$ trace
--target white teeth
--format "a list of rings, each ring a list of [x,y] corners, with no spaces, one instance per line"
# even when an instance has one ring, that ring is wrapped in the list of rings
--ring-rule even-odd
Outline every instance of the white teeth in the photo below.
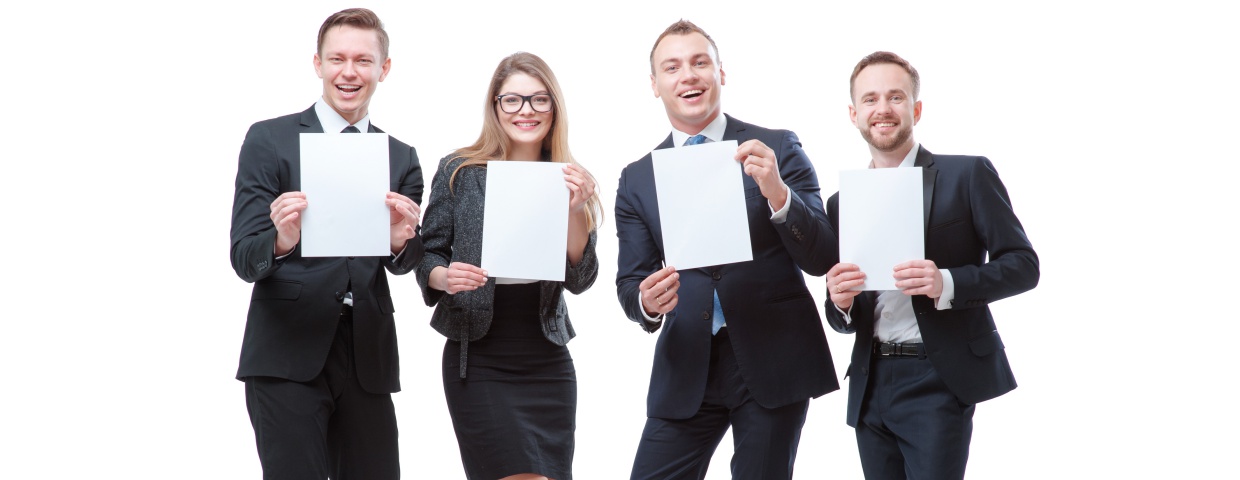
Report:
[[[539,124],[539,122],[517,122],[514,124],[520,127],[528,127],[535,126]]]
[[[684,92],[679,96],[682,98],[689,97],[687,96],[694,95],[698,95],[703,93],[703,91],[701,90],[691,90],[689,91]]]
[[[878,127],[894,127],[895,123],[888,122],[884,122],[882,123],[876,123],[875,125]]]
[[[344,91],[349,92],[354,92],[360,90],[361,86],[351,85],[338,85],[337,88]]]

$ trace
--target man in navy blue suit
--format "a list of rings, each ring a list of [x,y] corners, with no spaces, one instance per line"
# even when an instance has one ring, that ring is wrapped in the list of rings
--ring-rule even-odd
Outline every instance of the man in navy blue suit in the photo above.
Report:
[[[839,332],[857,334],[851,361],[847,423],[855,428],[863,469],[867,479],[961,479],[965,472],[975,404],[1010,391],[1017,386],[987,304],[1032,289],[1039,280],[1039,262],[993,166],[985,157],[932,154],[913,139],[912,131],[922,112],[919,74],[907,61],[890,52],[876,52],[859,61],[852,74],[850,118],[870,147],[872,168],[922,167],[926,259],[911,259],[888,272],[861,272],[856,264],[837,263],[827,274],[829,324]],[[868,275],[893,275],[900,290],[860,292]],[[828,200],[828,212],[838,232],[838,193]]]
[[[662,100],[673,130],[657,149],[715,141],[736,140],[739,144],[735,157],[742,165],[753,261],[679,271],[664,262],[662,233],[650,154],[626,167],[620,177],[615,208],[619,251],[617,294],[627,316],[649,332],[663,330],[657,341],[647,400],[647,420],[631,474],[634,479],[703,479],[715,448],[730,426],[734,431],[733,479],[790,479],[809,400],[839,388],[817,308],[801,272],[822,276],[833,263],[836,237],[827,220],[813,168],[793,132],[752,126],[722,113],[720,98],[725,76],[714,41],[696,25],[682,20],[670,26],[657,40],[651,54],[653,93]]]

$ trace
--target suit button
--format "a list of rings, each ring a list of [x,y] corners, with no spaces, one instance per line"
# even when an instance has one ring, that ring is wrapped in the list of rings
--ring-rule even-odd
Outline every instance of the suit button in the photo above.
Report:
[[[709,320],[711,315],[709,311],[703,311],[702,315],[702,319],[705,320]]]
[[[868,368],[862,368],[861,370],[861,374],[864,375],[868,375]]]
[[[350,256],[346,258],[349,260],[353,260],[356,258],[352,256]]]
[[[335,293],[335,299],[338,301],[343,301],[344,297],[344,293],[338,291],[336,292]]]
[[[718,271],[716,271],[712,274],[712,278],[717,281],[721,279],[722,276],[720,272]]]

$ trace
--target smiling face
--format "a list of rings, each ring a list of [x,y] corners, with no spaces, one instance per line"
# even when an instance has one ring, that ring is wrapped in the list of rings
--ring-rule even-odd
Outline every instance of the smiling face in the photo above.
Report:
[[[725,75],[714,51],[705,36],[695,32],[687,34],[674,34],[665,36],[656,47],[652,56],[654,72],[651,76],[652,88],[656,97],[662,99],[669,119],[675,129],[691,134],[697,134],[719,115],[721,110],[721,86],[725,84]]]
[[[920,120],[921,102],[913,97],[914,86],[911,76],[900,66],[888,63],[869,65],[859,72],[853,83],[853,104],[849,106],[850,118],[872,150],[879,152],[908,152],[914,143],[912,135],[913,126]]]
[[[390,68],[390,59],[383,58],[380,40],[376,31],[361,29],[346,25],[329,29],[323,39],[321,51],[313,57],[316,74],[323,80],[323,99],[351,125],[365,117],[368,111],[368,104],[379,82],[383,81]]]
[[[516,113],[505,113],[497,101],[494,108],[498,120],[510,143],[510,160],[539,160],[544,140],[550,131],[554,118],[554,110],[546,112],[537,112],[529,102],[525,102]],[[499,88],[497,95],[518,95],[525,96],[550,93],[545,84],[537,78],[521,72],[513,72]]]

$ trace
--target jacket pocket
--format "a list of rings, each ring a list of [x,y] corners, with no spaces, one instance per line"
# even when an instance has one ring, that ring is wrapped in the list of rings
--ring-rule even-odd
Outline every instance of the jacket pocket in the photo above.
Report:
[[[384,314],[390,314],[394,313],[394,304],[391,295],[381,295],[377,297],[378,304],[380,311]]]
[[[283,280],[264,280],[256,283],[253,290],[252,295],[252,300],[278,299],[283,300],[298,300],[302,289],[302,282]]]
[[[1004,349],[1004,346],[999,335],[996,330],[973,339],[969,341],[969,347],[973,354],[979,357],[983,357],[993,354],[998,351]]]

